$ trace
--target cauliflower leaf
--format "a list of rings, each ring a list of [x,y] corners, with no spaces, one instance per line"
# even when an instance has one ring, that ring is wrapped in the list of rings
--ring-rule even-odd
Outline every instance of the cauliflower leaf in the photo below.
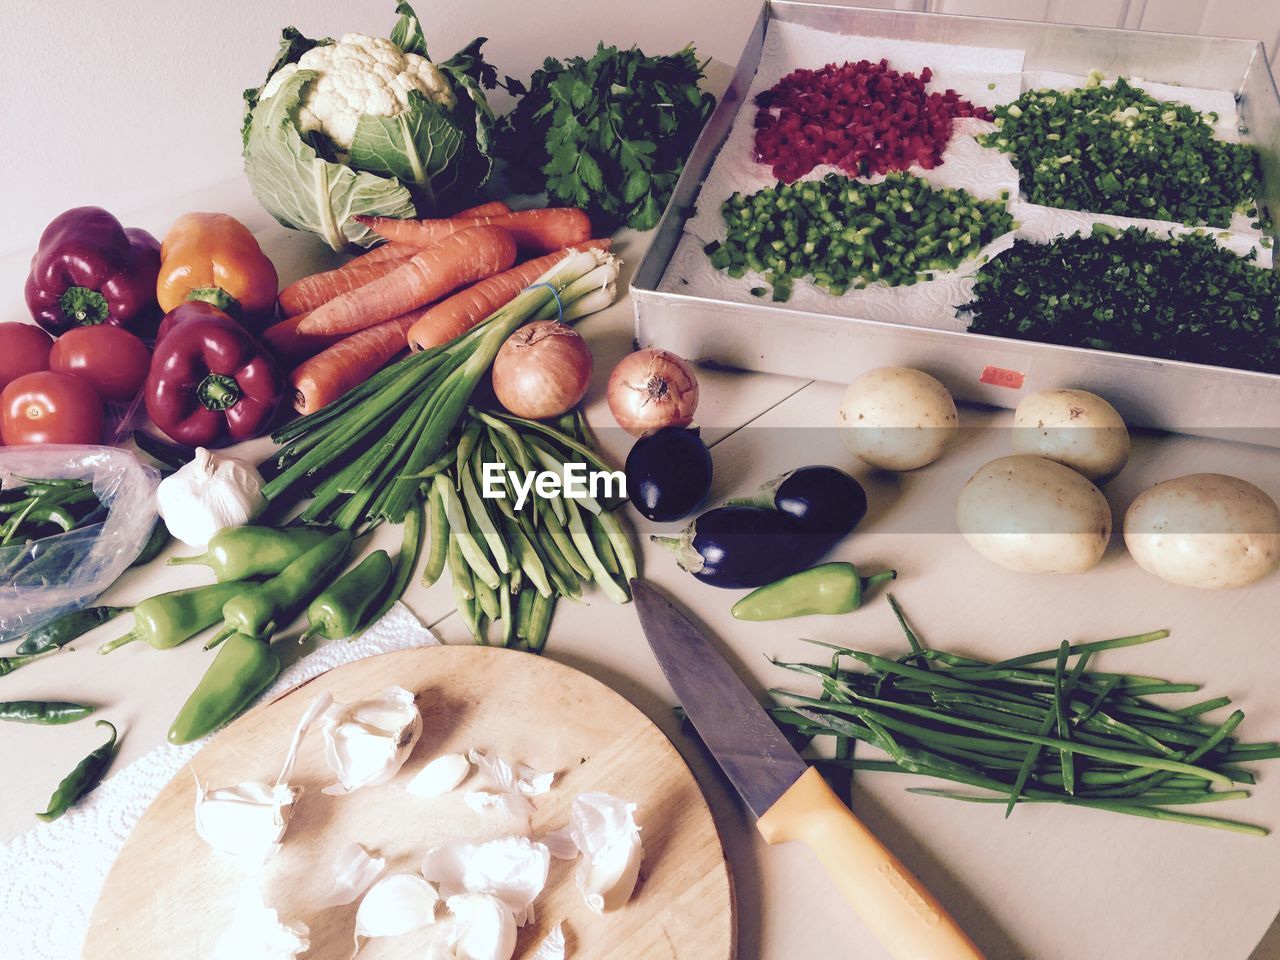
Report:
[[[294,121],[303,87],[315,77],[311,71],[299,71],[289,78],[274,95],[260,102],[254,110],[244,146],[245,169],[254,193],[264,208],[286,227],[309,231],[323,238],[333,250],[341,250],[351,243],[373,242],[373,234],[353,217],[364,214],[405,218],[415,216],[416,208],[408,189],[398,181],[325,160],[300,136]]]
[[[416,91],[410,91],[410,108],[392,117],[361,115],[350,148],[351,165],[363,171],[394,177],[416,189],[428,210],[437,207],[437,195],[445,194],[458,185],[460,174],[456,161],[464,146],[464,133],[453,121],[448,111]]]

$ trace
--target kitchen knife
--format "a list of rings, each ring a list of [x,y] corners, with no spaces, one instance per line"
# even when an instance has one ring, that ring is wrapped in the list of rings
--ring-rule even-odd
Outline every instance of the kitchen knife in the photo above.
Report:
[[[687,618],[651,586],[633,578],[632,593],[646,638],[689,720],[757,820],[758,829],[768,844],[798,840],[817,856],[855,912],[896,960],[982,960],[981,952],[930,893],[836,796],[820,775],[803,760],[724,659]]]

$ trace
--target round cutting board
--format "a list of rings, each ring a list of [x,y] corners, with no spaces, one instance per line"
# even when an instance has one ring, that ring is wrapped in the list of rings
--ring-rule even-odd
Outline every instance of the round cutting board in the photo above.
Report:
[[[666,738],[639,710],[600,682],[553,661],[509,650],[467,646],[439,646],[380,655],[338,668],[239,719],[211,741],[160,793],[131,833],[107,879],[91,920],[84,960],[156,960],[208,956],[231,919],[243,873],[201,841],[194,830],[194,777],[211,788],[253,780],[274,781],[297,720],[321,691],[342,702],[358,700],[397,684],[415,692],[425,729],[411,757],[391,783],[336,798],[320,792],[335,779],[325,766],[323,740],[315,726],[304,742],[292,782],[305,788],[280,852],[268,864],[265,883],[268,899],[286,921],[304,921],[310,928],[309,960],[344,960],[351,956],[355,904],[322,911],[310,907],[329,890],[333,856],[353,841],[388,860],[387,872],[416,872],[427,848],[457,836],[480,841],[523,831],[504,813],[473,811],[462,798],[477,776],[448,796],[427,800],[410,795],[402,786],[433,757],[478,748],[558,775],[550,793],[536,798],[530,834],[534,838],[565,825],[574,796],[601,790],[635,802],[645,850],[639,882],[631,902],[618,911],[598,917],[587,909],[573,879],[574,862],[552,860],[548,885],[536,903],[536,921],[521,929],[515,957],[525,956],[557,922],[563,921],[570,958],[727,960],[732,957],[735,926],[730,878],[712,817],[691,773]],[[366,960],[418,957],[424,946],[416,934],[368,941],[359,955]]]

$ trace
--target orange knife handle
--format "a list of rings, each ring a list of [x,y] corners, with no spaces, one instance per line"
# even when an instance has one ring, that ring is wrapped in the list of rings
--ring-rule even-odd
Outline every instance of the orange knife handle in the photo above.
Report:
[[[982,960],[982,953],[932,895],[837,797],[815,768],[808,769],[758,821],[758,828],[768,844],[792,841],[802,842],[816,855],[859,917],[896,960]]]

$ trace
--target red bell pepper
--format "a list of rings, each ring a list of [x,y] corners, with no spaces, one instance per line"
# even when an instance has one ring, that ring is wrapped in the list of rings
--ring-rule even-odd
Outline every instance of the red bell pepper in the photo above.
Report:
[[[213,447],[248,439],[267,429],[284,393],[283,379],[269,353],[248,331],[212,307],[215,314],[175,324],[156,345],[144,393],[146,408],[151,421],[173,440],[187,445]]]
[[[210,302],[199,300],[185,301],[167,312],[157,328],[155,342],[159,345],[176,326],[184,325],[193,321],[213,318],[240,324],[226,312]]]
[[[114,216],[102,208],[89,206],[69,209],[50,222],[41,237],[25,287],[25,298],[34,320],[55,336],[77,325],[109,323],[137,331],[157,316],[156,285],[160,267],[160,244],[149,232],[136,228],[124,228]]]

